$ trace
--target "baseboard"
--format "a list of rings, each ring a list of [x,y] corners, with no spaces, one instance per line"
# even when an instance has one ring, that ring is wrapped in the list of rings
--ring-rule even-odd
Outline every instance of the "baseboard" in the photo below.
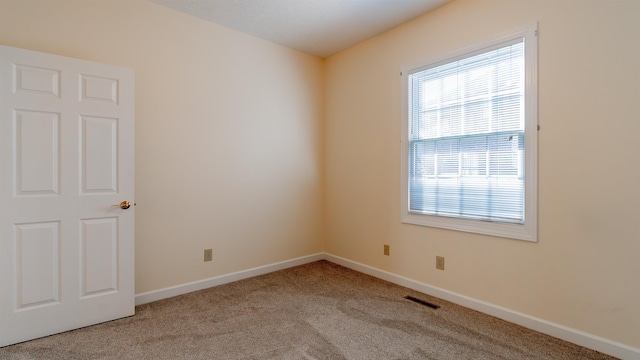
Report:
[[[206,279],[143,293],[135,295],[135,306],[140,305],[192,292],[249,278],[292,267],[325,259],[325,253],[320,253],[262,266],[250,269]]]
[[[640,349],[629,346],[604,338],[551,322],[522,313],[485,302],[407,278],[344,258],[324,253],[324,259],[362,273],[439,298],[522,326],[599,352],[622,359],[634,360],[640,360]]]

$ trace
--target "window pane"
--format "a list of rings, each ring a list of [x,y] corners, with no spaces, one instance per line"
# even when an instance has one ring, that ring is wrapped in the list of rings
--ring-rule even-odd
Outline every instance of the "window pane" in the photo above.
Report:
[[[522,116],[521,106],[523,99],[522,95],[518,94],[505,97],[496,98],[492,102],[492,113],[491,124],[493,131],[518,130],[523,128],[523,124],[520,120]]]
[[[459,106],[450,106],[452,107],[445,108],[440,111],[440,132],[439,136],[443,137],[450,136],[459,135],[461,132],[461,110]]]
[[[459,154],[458,144],[457,140],[442,140],[437,142],[436,147],[437,171],[437,176],[449,176],[454,177],[458,175],[458,152]]]
[[[461,177],[479,176],[483,176],[487,175],[487,139],[483,137],[481,138],[472,138],[462,139],[460,143],[461,153]]]
[[[471,102],[466,105],[464,109],[464,134],[472,134],[485,133],[489,132],[491,105],[490,101],[486,99]]]
[[[435,176],[435,142],[420,142],[413,145],[412,158],[412,177],[418,177]]]
[[[497,135],[488,137],[489,172],[490,175],[495,176],[518,176],[519,163],[522,161],[522,151],[519,150],[519,136],[509,135]]]

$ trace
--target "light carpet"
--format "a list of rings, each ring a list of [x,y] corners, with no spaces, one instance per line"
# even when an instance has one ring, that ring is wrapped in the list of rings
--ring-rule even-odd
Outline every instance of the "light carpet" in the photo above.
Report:
[[[326,261],[312,263],[180,296],[138,306],[134,316],[19,344],[0,348],[0,359],[302,359],[519,359],[614,359],[605,355],[436,298],[359,273]],[[441,306],[434,309],[406,299],[405,296],[412,296]]]

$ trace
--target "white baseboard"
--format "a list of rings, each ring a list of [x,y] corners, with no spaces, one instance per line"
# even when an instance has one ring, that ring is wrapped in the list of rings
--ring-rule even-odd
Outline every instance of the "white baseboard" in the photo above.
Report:
[[[311,255],[254,268],[211,278],[156,290],[135,295],[135,306],[140,305],[192,292],[249,278],[292,267],[325,259],[325,253],[320,253]]]
[[[608,355],[627,360],[640,360],[640,349],[558,324],[472,298],[420,282],[330,254],[324,254],[324,259],[362,273],[442,299],[522,326],[581,346],[595,350]]]
[[[189,283],[148,292],[136,295],[135,304],[140,305],[224,284],[265,274],[272,272],[321,260],[326,260],[362,273],[442,299],[522,326],[548,335],[625,360],[640,360],[640,349],[538,318],[449,291],[347,259],[326,253],[316,254],[276,263]]]

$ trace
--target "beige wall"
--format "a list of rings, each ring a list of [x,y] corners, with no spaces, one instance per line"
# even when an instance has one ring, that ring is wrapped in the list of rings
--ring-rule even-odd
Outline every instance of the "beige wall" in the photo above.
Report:
[[[459,0],[326,60],[326,160],[327,252],[470,297],[636,347],[640,347],[640,187],[640,1]],[[539,20],[539,22],[539,146],[539,243],[534,243],[417,226],[400,223],[400,67]],[[446,256],[446,271],[435,270],[435,255]],[[391,256],[383,256],[383,243],[390,244]]]
[[[0,0],[0,43],[7,45],[133,68],[136,76],[136,137],[136,292],[141,293],[316,253],[322,250],[322,148],[323,64],[322,60],[176,12],[142,0],[55,0]],[[206,263],[202,261],[204,248],[213,248],[214,261]]]

